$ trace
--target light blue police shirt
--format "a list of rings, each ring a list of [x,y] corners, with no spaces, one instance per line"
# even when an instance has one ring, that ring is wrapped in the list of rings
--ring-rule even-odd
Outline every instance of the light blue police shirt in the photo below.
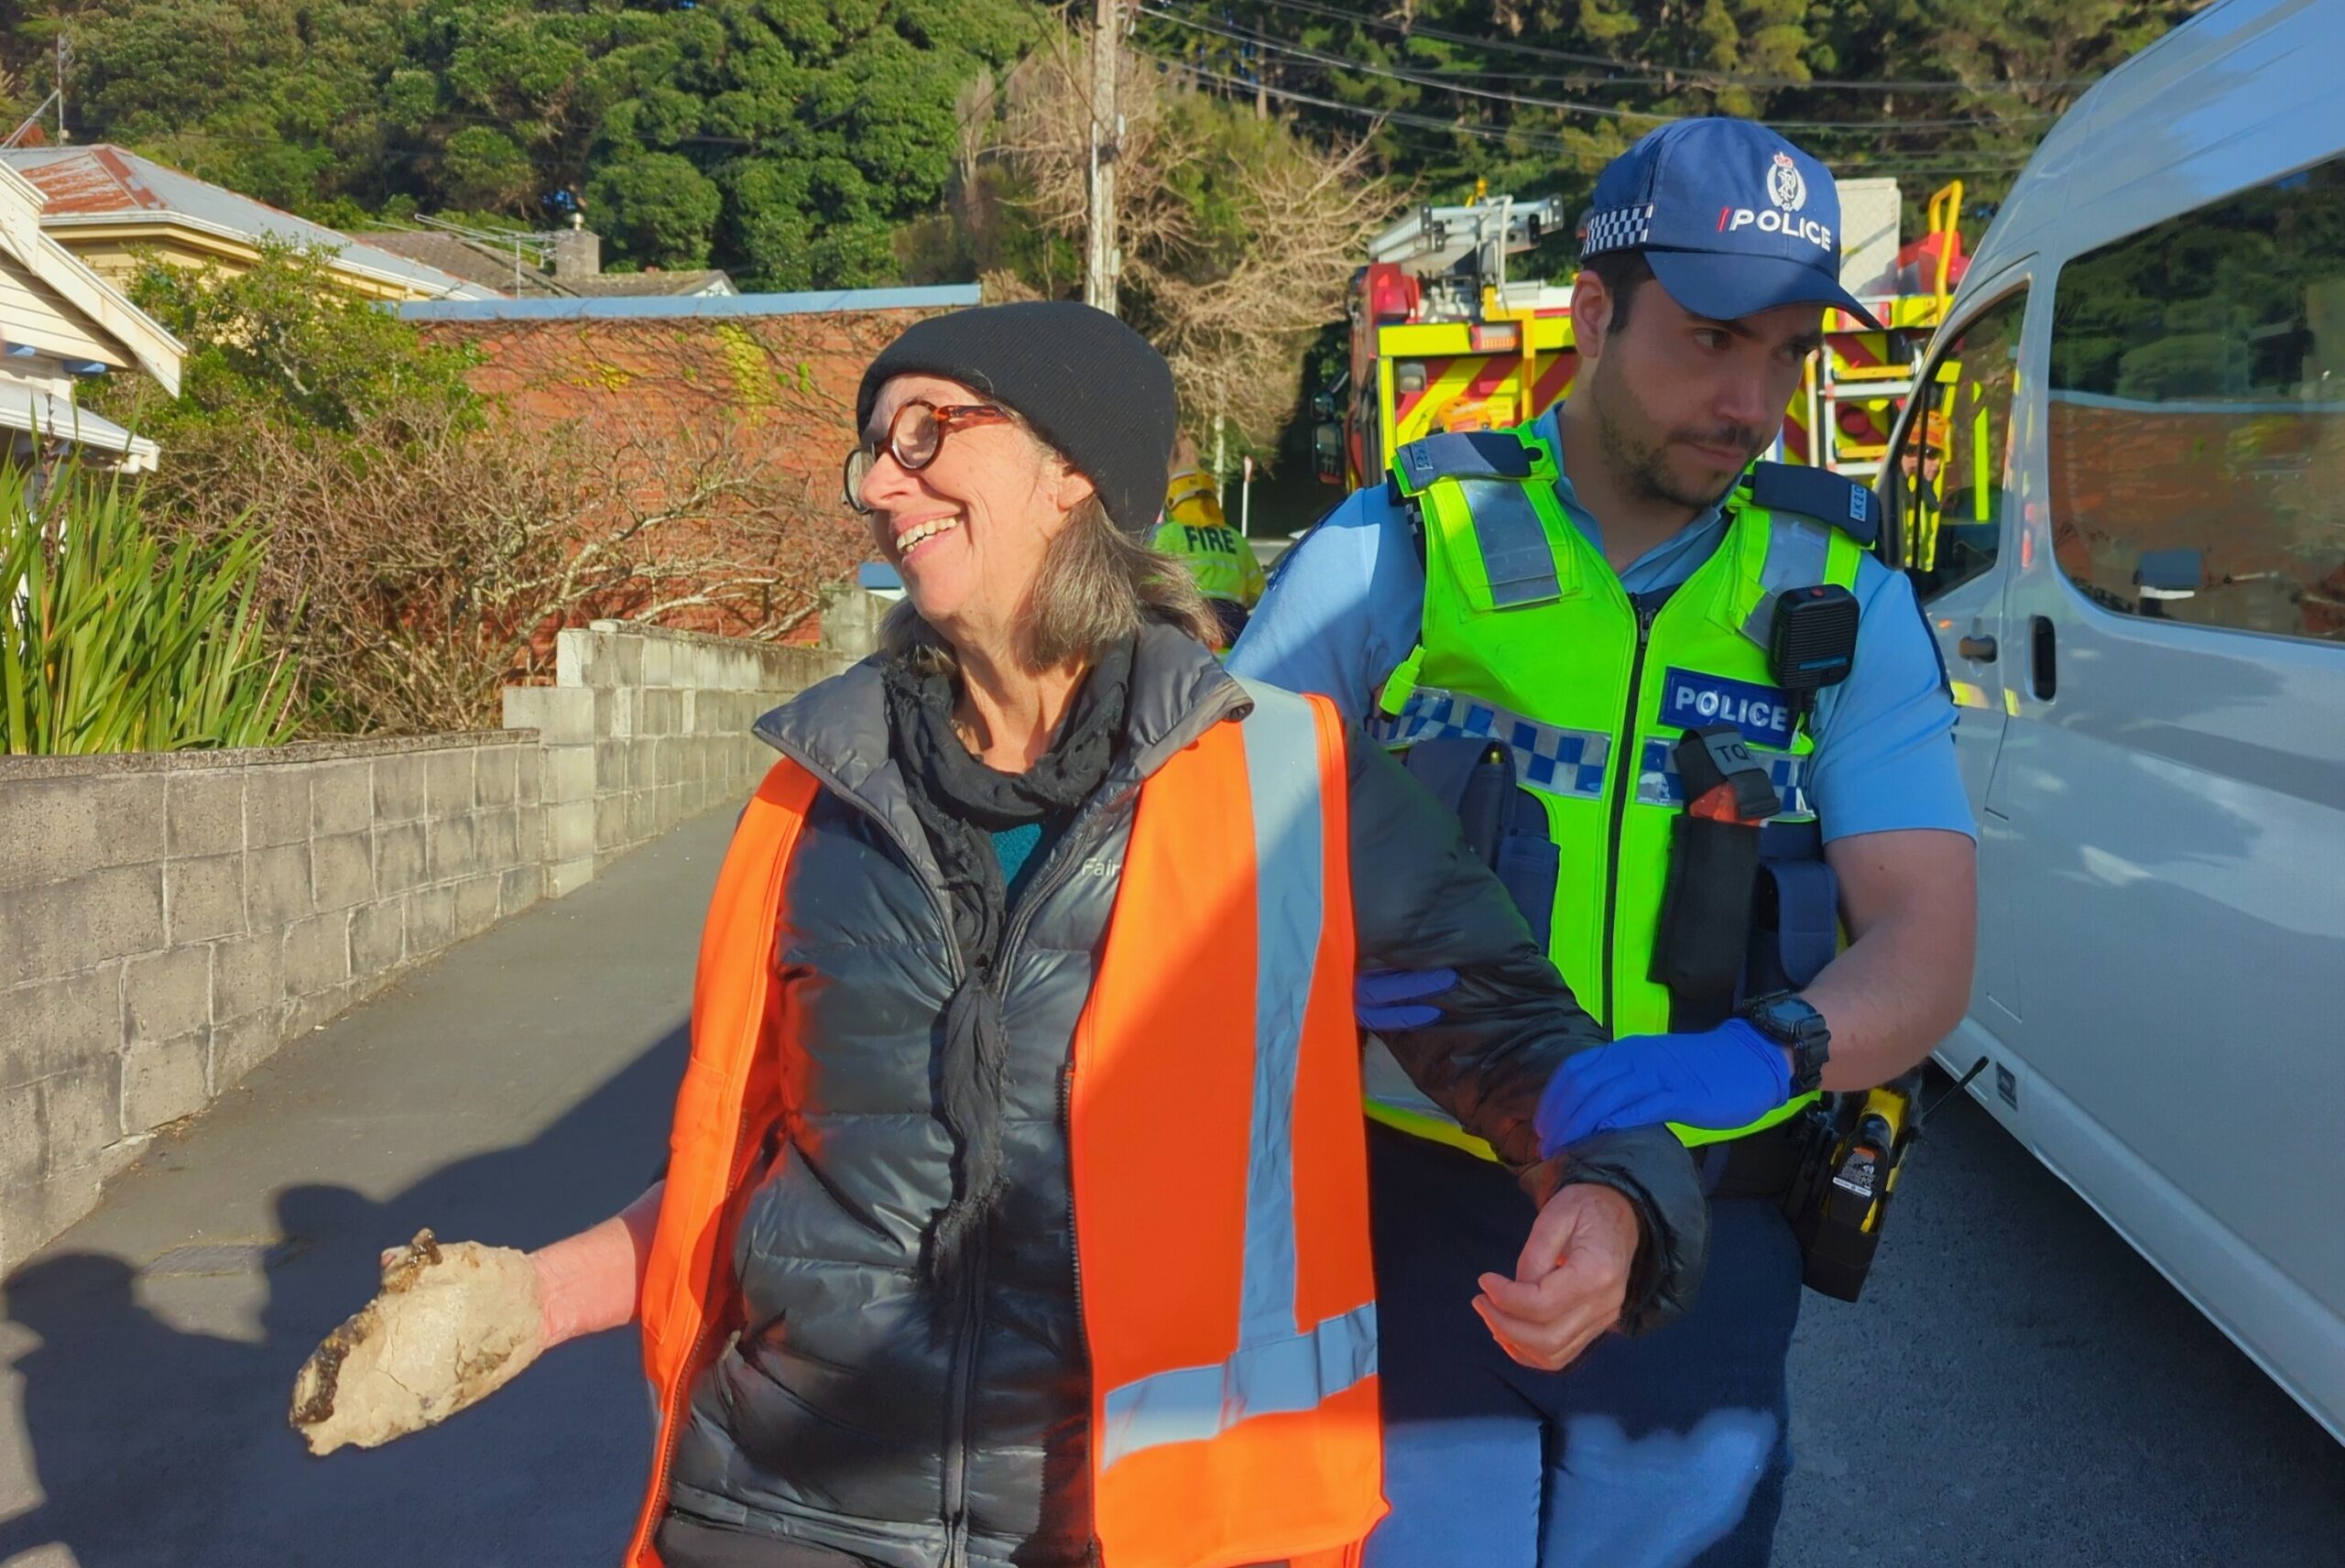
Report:
[[[1809,727],[1816,745],[1805,783],[1827,841],[1884,831],[1938,828],[1977,837],[1951,737],[1956,717],[1934,642],[1905,576],[1868,554],[1861,559],[1853,589],[1860,603],[1860,632],[1849,679],[1819,693]],[[1231,673],[1293,690],[1326,694],[1353,718],[1367,719],[1383,682],[1417,645],[1426,581],[1407,512],[1378,485],[1348,496],[1287,553],[1227,662]],[[1723,540],[1728,523],[1714,507],[1627,567],[1620,583],[1630,593],[1649,593],[1684,583]],[[1567,516],[1601,551],[1601,526],[1577,501],[1567,475],[1556,488]],[[1562,449],[1554,409],[1536,428],[1559,456]]]

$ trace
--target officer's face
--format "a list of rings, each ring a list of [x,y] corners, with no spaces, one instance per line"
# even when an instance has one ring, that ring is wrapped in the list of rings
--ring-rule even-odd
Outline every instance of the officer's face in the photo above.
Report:
[[[1822,306],[1804,304],[1780,307],[1728,322],[1685,311],[1654,279],[1638,289],[1625,326],[1598,333],[1587,374],[1591,406],[1605,452],[1624,485],[1654,499],[1696,510],[1721,500],[1753,460],[1775,440],[1801,377],[1804,362],[1821,343]]]

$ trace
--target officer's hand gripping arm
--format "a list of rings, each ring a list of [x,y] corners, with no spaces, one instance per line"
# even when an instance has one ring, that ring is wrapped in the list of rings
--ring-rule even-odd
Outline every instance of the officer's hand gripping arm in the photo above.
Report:
[[[1535,1122],[1542,1094],[1560,1063],[1604,1039],[1532,939],[1504,887],[1466,850],[1456,820],[1385,754],[1354,729],[1348,732],[1354,899],[1362,970],[1455,971],[1456,983],[1436,996],[1403,996],[1391,1006],[1435,1015],[1412,1028],[1399,1017],[1379,1033],[1412,1081],[1469,1131],[1489,1141],[1542,1207],[1567,1183],[1594,1183],[1618,1192],[1637,1212],[1643,1240],[1629,1288],[1622,1325],[1637,1332],[1680,1313],[1698,1284],[1707,1242],[1707,1207],[1691,1159],[1675,1138],[1659,1126],[1603,1132],[1550,1158],[1543,1157]]]

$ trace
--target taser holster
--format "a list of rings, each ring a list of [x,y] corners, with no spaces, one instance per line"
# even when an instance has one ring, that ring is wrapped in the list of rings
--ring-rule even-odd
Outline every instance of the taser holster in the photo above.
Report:
[[[1769,777],[1730,724],[1689,729],[1678,740],[1673,753],[1686,798],[1673,832],[1663,901],[1648,977],[1671,991],[1671,1028],[1683,1033],[1707,1029],[1725,1020],[1733,1011],[1749,950],[1764,822],[1782,808]]]

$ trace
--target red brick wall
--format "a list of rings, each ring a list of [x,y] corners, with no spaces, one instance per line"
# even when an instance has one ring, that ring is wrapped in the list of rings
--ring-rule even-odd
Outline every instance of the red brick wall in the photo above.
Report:
[[[695,630],[813,640],[814,595],[823,584],[844,579],[868,553],[862,524],[839,501],[839,467],[853,436],[853,395],[868,359],[926,310],[645,320],[429,321],[419,325],[435,342],[469,343],[482,356],[471,382],[518,415],[522,428],[571,426],[637,512],[675,506],[686,516],[660,528],[660,555],[678,569],[667,582],[648,582],[594,607],[593,614],[632,618],[683,593],[696,574],[735,583],[742,574],[720,566],[769,562],[776,582],[718,605],[687,605],[652,618]],[[677,505],[716,470],[736,487],[705,505]]]

